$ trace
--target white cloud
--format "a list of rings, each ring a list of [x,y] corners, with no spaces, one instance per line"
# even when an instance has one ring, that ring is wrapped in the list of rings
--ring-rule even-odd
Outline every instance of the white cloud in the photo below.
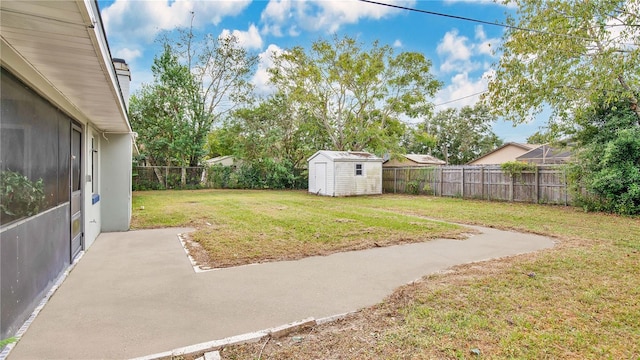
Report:
[[[123,59],[128,63],[135,61],[138,58],[142,56],[142,51],[138,49],[121,48],[114,51],[114,57]]]
[[[445,34],[444,38],[440,42],[437,46],[436,50],[439,55],[444,56],[449,60],[453,61],[458,60],[468,60],[471,56],[471,48],[466,44],[469,39],[467,37],[458,35],[458,29],[453,29]]]
[[[500,42],[500,38],[488,38],[482,26],[476,26],[475,31],[474,42],[467,37],[459,34],[458,30],[454,29],[447,32],[438,44],[436,49],[437,53],[442,59],[439,69],[442,73],[460,72],[470,72],[481,69],[487,69],[487,62],[482,60],[480,57],[485,56],[493,57],[495,50]]]
[[[140,42],[151,43],[160,31],[189,26],[193,14],[193,24],[197,29],[209,23],[217,25],[224,17],[238,15],[250,4],[251,0],[223,1],[202,1],[180,0],[171,1],[165,0],[146,1],[124,0],[116,0],[112,5],[103,9],[101,14],[105,26],[105,30],[110,37],[118,38],[125,42]]]
[[[403,47],[403,46],[402,42],[398,39],[394,41],[393,47],[399,48]]]
[[[294,27],[315,31],[323,30],[332,33],[337,31],[343,25],[356,23],[362,19],[379,19],[399,13],[398,9],[360,2],[356,0],[327,1],[323,0],[301,0],[297,1],[285,0],[270,0],[261,17],[263,24],[262,32],[281,37],[285,30]],[[413,6],[417,0],[393,0],[386,3],[407,6]],[[291,35],[290,30],[285,31]]]
[[[268,69],[272,67],[274,62],[274,57],[282,53],[283,49],[274,44],[270,44],[265,51],[259,54],[259,63],[255,75],[251,81],[255,88],[256,93],[263,95],[267,95],[274,92],[274,87],[269,83],[269,79]]]
[[[478,25],[475,29],[475,39],[481,42],[473,45],[474,53],[487,55],[494,56],[497,49],[497,47],[501,40],[500,38],[488,38],[482,26]]]
[[[262,38],[257,28],[254,24],[251,24],[247,31],[243,31],[235,30],[231,31],[227,29],[222,30],[221,37],[234,36],[238,41],[241,46],[247,49],[261,49],[263,44]]]
[[[451,78],[449,84],[437,93],[433,103],[443,105],[436,107],[436,110],[441,110],[445,108],[460,108],[464,106],[472,106],[478,101],[482,93],[487,89],[488,79],[495,72],[492,70],[487,70],[478,78],[471,78],[467,72],[458,73]]]
[[[445,0],[444,2],[445,4],[466,3],[471,3],[475,5],[494,5],[503,6],[509,8],[516,8],[518,7],[517,3],[514,2],[516,1],[510,1],[506,3],[506,4],[500,1],[490,0]]]

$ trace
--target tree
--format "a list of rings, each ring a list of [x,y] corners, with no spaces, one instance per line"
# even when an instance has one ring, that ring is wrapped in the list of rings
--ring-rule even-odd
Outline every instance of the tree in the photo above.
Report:
[[[257,56],[250,55],[241,47],[237,38],[231,35],[218,38],[208,35],[198,42],[191,28],[181,29],[177,37],[164,36],[161,40],[163,44],[163,52],[154,63],[154,83],[145,85],[139,94],[133,94],[131,115],[147,118],[135,120],[142,123],[147,122],[158,126],[149,131],[136,127],[140,135],[139,139],[147,151],[161,151],[155,156],[149,156],[153,164],[178,164],[182,166],[197,166],[207,152],[206,147],[207,136],[215,123],[237,107],[251,101],[253,87],[249,80],[253,68],[257,61]],[[184,136],[188,136],[188,141],[180,141]],[[161,152],[163,161],[157,158]]]
[[[151,165],[178,166],[185,166],[189,164],[193,153],[197,153],[199,149],[193,140],[193,128],[189,126],[189,105],[186,100],[191,94],[196,85],[192,76],[187,67],[179,64],[177,56],[172,53],[169,46],[164,46],[164,51],[154,59],[152,70],[154,78],[153,84],[146,84],[131,97],[129,113],[132,127],[139,135],[138,140],[141,149],[141,153]]]
[[[578,203],[588,210],[601,210],[625,214],[640,214],[640,128],[637,124],[636,115],[629,105],[628,100],[623,100],[615,104],[605,105],[603,101],[601,106],[593,113],[578,119],[582,130],[577,133],[574,138],[578,142],[579,148],[575,160],[570,168],[573,180],[574,194]],[[587,191],[583,193],[582,188]]]
[[[553,109],[553,119],[559,119],[566,125],[571,126],[576,118],[595,111],[603,100],[606,106],[624,99],[636,117],[636,123],[640,123],[640,108],[637,103],[640,90],[640,6],[639,1],[616,0],[565,1],[561,0],[512,0],[517,6],[517,15],[508,19],[508,24],[514,26],[505,32],[501,58],[495,75],[489,84],[489,90],[485,98],[500,116],[517,124],[526,121],[548,105]]]
[[[366,150],[381,154],[398,149],[405,127],[401,121],[403,117],[414,118],[428,114],[431,108],[429,100],[441,85],[429,72],[432,64],[420,53],[404,52],[395,56],[391,47],[375,44],[364,50],[363,45],[348,37],[340,38],[334,37],[332,42],[321,40],[314,42],[309,50],[298,47],[285,51],[275,59],[274,66],[270,71],[272,83],[293,102],[300,113],[305,115],[307,120],[317,122],[315,129],[323,132],[322,137],[327,137],[333,150]]]
[[[308,157],[318,150],[328,147],[328,139],[318,127],[318,122],[311,120],[308,114],[301,110],[285,94],[277,93],[260,102],[256,107],[240,109],[234,112],[230,119],[230,123],[238,132],[236,138],[237,145],[236,154],[244,160],[253,161],[268,158],[286,162],[295,168],[301,168]]]
[[[496,120],[490,113],[487,107],[477,103],[474,107],[466,106],[459,110],[452,108],[441,111],[435,115],[427,118],[418,126],[418,132],[425,140],[423,141],[416,137],[413,144],[409,146],[407,150],[415,151],[415,141],[417,140],[421,147],[433,155],[445,161],[449,164],[464,164],[500,146],[502,142],[492,130],[491,126]],[[434,140],[430,140],[426,133]]]

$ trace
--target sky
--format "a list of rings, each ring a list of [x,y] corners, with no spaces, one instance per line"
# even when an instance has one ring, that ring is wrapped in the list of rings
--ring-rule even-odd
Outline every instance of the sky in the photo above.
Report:
[[[249,52],[260,55],[260,62],[252,80],[258,93],[269,93],[267,70],[271,63],[271,54],[296,46],[309,47],[311,43],[320,39],[330,39],[333,35],[353,37],[365,44],[376,42],[394,47],[396,54],[406,51],[423,53],[432,63],[432,74],[445,85],[433,99],[436,111],[475,104],[487,87],[487,81],[499,59],[498,52],[504,28],[362,2],[354,0],[156,0],[98,0],[112,56],[124,59],[129,65],[132,75],[131,89],[133,94],[143,83],[152,83],[151,63],[161,47],[155,39],[163,32],[170,32],[180,27],[189,27],[193,11],[193,23],[196,34],[226,35],[230,33],[236,35]],[[485,0],[446,0],[442,1],[420,0],[378,0],[384,3],[493,22],[504,23],[507,15],[514,12],[513,8]],[[526,138],[546,123],[542,117],[531,122],[514,127],[511,123],[498,120],[494,126],[494,131],[503,141],[525,142]]]

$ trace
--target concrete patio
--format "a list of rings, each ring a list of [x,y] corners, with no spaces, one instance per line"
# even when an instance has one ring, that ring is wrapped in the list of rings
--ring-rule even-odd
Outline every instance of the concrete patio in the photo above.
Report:
[[[136,357],[277,326],[310,317],[320,318],[356,310],[380,302],[397,287],[432,273],[444,270],[454,265],[530,252],[552,247],[554,242],[546,237],[481,228],[482,233],[465,240],[437,240],[421,243],[341,253],[292,261],[259,264],[195,273],[176,235],[191,230],[174,228],[101,234],[50,300],[9,355],[9,359],[118,359]]]

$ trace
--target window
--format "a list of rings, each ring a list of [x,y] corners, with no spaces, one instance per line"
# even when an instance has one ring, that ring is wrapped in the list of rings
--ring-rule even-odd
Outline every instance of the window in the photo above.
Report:
[[[363,164],[355,164],[355,175],[358,176],[362,176],[363,174]]]
[[[99,193],[98,188],[98,153],[97,146],[98,148],[96,136],[94,134],[91,138],[91,181],[92,193],[95,194]]]

